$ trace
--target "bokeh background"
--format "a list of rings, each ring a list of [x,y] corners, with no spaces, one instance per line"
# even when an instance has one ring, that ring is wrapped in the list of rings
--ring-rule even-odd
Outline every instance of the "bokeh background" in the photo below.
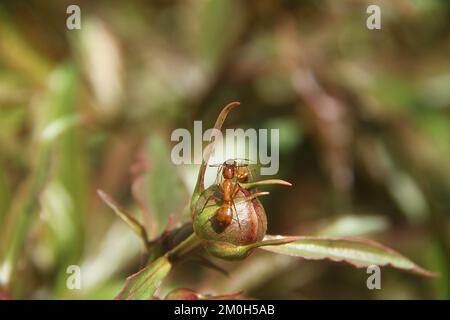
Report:
[[[226,127],[280,128],[280,177],[292,181],[294,188],[271,188],[272,196],[262,199],[268,215],[270,234],[333,235],[365,236],[389,245],[423,266],[442,274],[434,280],[389,269],[382,270],[382,289],[370,291],[366,288],[367,271],[329,262],[312,262],[260,252],[240,263],[215,261],[231,273],[228,277],[188,260],[164,284],[163,292],[181,286],[207,293],[227,293],[244,290],[246,297],[288,299],[419,299],[448,299],[450,295],[449,261],[450,191],[450,3],[444,0],[346,1],[321,0],[289,1],[252,0],[58,1],[0,1],[0,296],[28,299],[109,299],[114,297],[128,276],[143,266],[143,247],[137,238],[95,194],[99,187],[116,199],[125,209],[150,222],[152,235],[163,229],[169,213],[178,215],[185,210],[194,185],[198,165],[174,166],[170,159],[170,133],[177,128],[192,128],[195,119],[211,127],[220,109],[230,101],[240,101],[243,105],[229,116]],[[382,30],[366,29],[367,5],[378,4],[382,11]],[[75,263],[82,269],[82,290],[66,289],[67,267]],[[81,7],[81,30],[66,30],[66,8],[73,3]]]

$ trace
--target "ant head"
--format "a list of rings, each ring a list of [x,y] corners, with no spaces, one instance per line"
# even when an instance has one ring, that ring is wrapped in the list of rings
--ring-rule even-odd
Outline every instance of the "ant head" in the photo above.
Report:
[[[233,159],[230,159],[226,160],[223,164],[224,167],[235,167],[236,165],[236,161]]]
[[[230,159],[228,160],[226,160],[223,164],[223,170],[222,174],[225,179],[233,179],[234,177],[236,165],[236,163],[234,160]]]

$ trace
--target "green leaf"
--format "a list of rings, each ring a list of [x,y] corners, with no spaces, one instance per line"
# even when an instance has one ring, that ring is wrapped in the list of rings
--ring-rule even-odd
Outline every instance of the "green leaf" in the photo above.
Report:
[[[169,215],[173,214],[177,222],[181,219],[181,211],[185,207],[188,196],[181,179],[177,172],[177,169],[170,159],[170,150],[163,137],[159,134],[152,134],[147,141],[146,147],[147,157],[149,164],[149,169],[136,177],[133,182],[133,195],[135,199],[139,204],[143,212],[144,223],[150,238],[158,237],[165,229],[169,220]]]
[[[146,245],[147,243],[147,234],[145,229],[132,215],[128,213],[115,202],[111,197],[101,190],[97,190],[97,193],[102,200],[106,204],[124,221],[128,224],[131,229],[143,240]]]
[[[190,205],[191,209],[191,214],[193,215],[195,209],[195,205],[200,195],[204,190],[204,178],[207,167],[215,141],[211,137],[212,141],[210,142],[205,150],[207,150],[202,158],[202,163],[199,172],[195,188],[192,196]],[[238,102],[231,102],[223,108],[217,119],[213,128],[217,130],[221,130],[223,124],[230,111],[235,107],[239,106],[241,104]]]
[[[42,101],[41,114],[42,119],[37,124],[37,137],[41,145],[47,145],[51,150],[51,155],[49,159],[49,173],[48,180],[40,196],[41,214],[47,217],[44,231],[49,240],[39,239],[47,244],[55,257],[55,266],[59,266],[57,278],[53,293],[54,298],[62,297],[67,291],[66,283],[67,273],[63,265],[70,264],[78,264],[82,256],[84,231],[88,201],[90,197],[89,185],[89,157],[85,147],[86,137],[81,114],[78,108],[78,95],[81,89],[79,85],[79,74],[74,65],[69,62],[58,66],[49,76],[49,89],[47,98]]]
[[[252,182],[244,183],[239,184],[246,189],[250,189],[255,188],[259,186],[278,185],[291,186],[293,185],[289,182],[284,180],[278,179],[271,179],[267,180],[261,180]]]
[[[62,116],[54,120],[47,125],[43,130],[41,136],[43,142],[48,143],[54,142],[60,135],[72,128],[76,125],[80,124],[81,119],[79,115],[71,114],[72,115]]]
[[[239,1],[219,0],[208,0],[197,3],[199,12],[197,17],[199,25],[198,31],[195,34],[195,47],[198,58],[204,64],[213,70],[224,61],[223,60],[231,53],[227,52],[236,40],[236,34],[241,33],[243,28],[241,11],[243,13],[242,5]],[[233,17],[233,24],[229,23],[230,17]]]
[[[353,214],[349,214],[338,217],[325,225],[318,230],[314,235],[332,237],[346,236],[357,237],[366,235],[370,233],[385,231],[389,226],[389,224],[386,217],[379,215]]]
[[[161,284],[163,280],[167,275],[171,269],[171,264],[166,256],[162,256],[143,269],[127,278],[124,286],[115,298],[121,300],[145,300],[153,298],[154,294]]]
[[[420,267],[407,258],[393,250],[371,240],[356,238],[334,237],[294,237],[272,236],[266,236],[264,240],[289,239],[296,239],[289,243],[276,246],[265,246],[262,249],[276,253],[298,257],[311,260],[317,260],[328,259],[337,262],[346,262],[358,268],[363,268],[371,265],[386,266],[390,266],[398,269],[410,271],[425,276],[436,276],[436,274]]]
[[[77,113],[75,100],[77,77],[76,70],[69,64],[63,64],[55,68],[49,76],[48,91],[42,97],[37,100],[38,112],[32,120],[32,127],[37,139],[32,141],[28,151],[30,156],[29,173],[25,178],[10,203],[8,212],[1,225],[0,238],[0,268],[8,271],[2,276],[5,284],[14,279],[17,265],[28,239],[29,231],[35,224],[35,220],[40,217],[36,214],[48,205],[48,197],[43,196],[50,187],[55,186],[54,181],[58,186],[59,194],[51,199],[57,199],[58,203],[62,204],[60,195],[65,194],[67,202],[63,206],[58,207],[65,209],[54,212],[60,216],[58,226],[69,226],[70,230],[65,230],[53,228],[48,234],[56,240],[49,247],[53,256],[68,264],[76,263],[81,253],[82,219],[82,214],[85,210],[84,201],[88,189],[86,185],[85,164],[79,141],[77,137],[76,126],[79,120]],[[60,269],[58,276],[65,290],[66,274],[65,270]],[[32,245],[37,245],[46,237],[42,237]],[[48,225],[56,221],[50,216]],[[59,243],[60,238],[65,241]]]

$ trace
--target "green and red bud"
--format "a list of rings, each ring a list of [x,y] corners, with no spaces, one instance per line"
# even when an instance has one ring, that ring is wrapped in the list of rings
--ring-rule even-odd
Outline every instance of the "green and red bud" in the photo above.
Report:
[[[203,247],[213,256],[228,260],[238,260],[246,258],[251,252],[255,248],[264,244],[263,240],[266,234],[267,228],[267,219],[265,211],[257,196],[267,195],[267,192],[256,192],[252,193],[248,190],[242,187],[233,198],[233,204],[232,208],[233,216],[231,223],[225,227],[221,223],[216,215],[224,204],[222,191],[218,185],[212,185],[203,192],[198,199],[195,206],[194,213],[193,226],[195,234],[203,241]],[[257,184],[259,185],[278,184],[280,180],[273,180],[268,183]]]

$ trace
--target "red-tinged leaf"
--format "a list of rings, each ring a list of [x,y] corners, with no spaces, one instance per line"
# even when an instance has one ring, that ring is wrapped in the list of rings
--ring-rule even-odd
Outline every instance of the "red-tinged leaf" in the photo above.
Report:
[[[153,298],[154,294],[161,284],[163,280],[167,275],[171,269],[171,264],[166,256],[162,256],[143,269],[127,278],[124,286],[115,298],[121,300],[145,300]]]
[[[294,237],[272,236],[267,235],[264,240],[289,239],[295,239],[292,242],[274,246],[265,246],[260,248],[275,253],[287,255],[313,260],[327,259],[338,262],[346,262],[358,268],[364,268],[371,265],[386,266],[390,266],[395,268],[412,272],[425,276],[436,276],[437,274],[424,269],[420,267],[410,260],[395,251],[376,242],[370,240],[357,238],[335,237]]]
[[[0,289],[0,300],[10,300],[11,298],[6,290],[5,290],[1,288]]]

